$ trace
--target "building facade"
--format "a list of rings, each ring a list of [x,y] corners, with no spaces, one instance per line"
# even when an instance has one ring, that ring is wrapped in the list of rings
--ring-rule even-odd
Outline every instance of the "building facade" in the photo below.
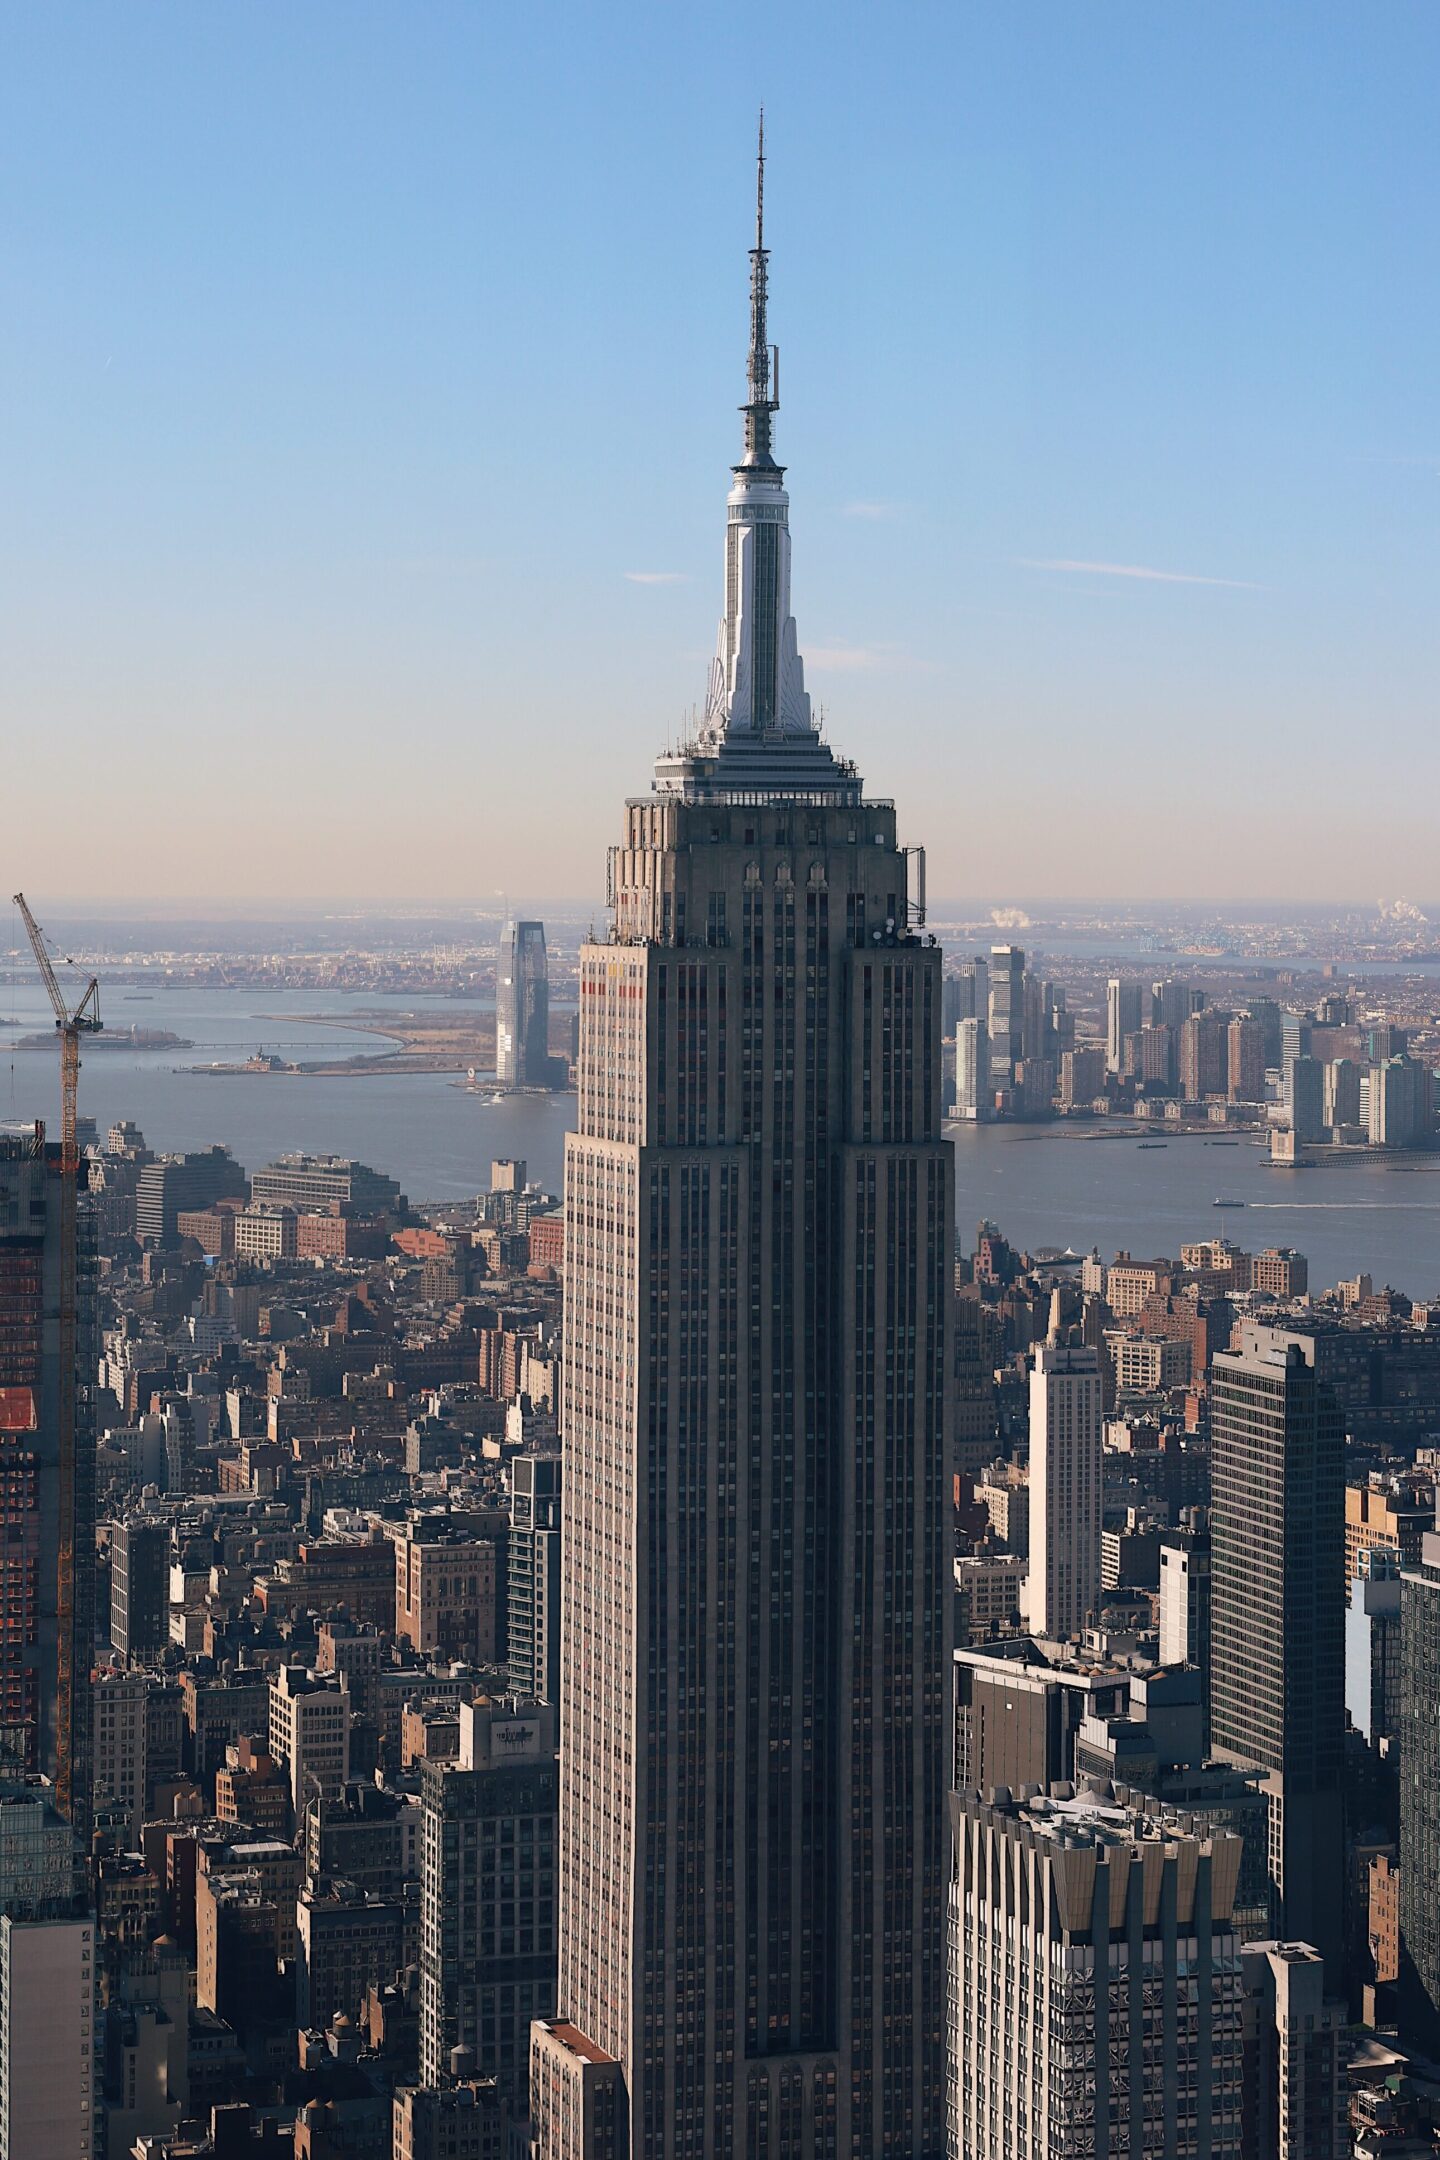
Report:
[[[1106,1069],[1117,1076],[1122,1068],[1125,1039],[1140,1029],[1142,1022],[1143,988],[1140,983],[1112,977],[1107,985],[1106,1026]]]
[[[402,1212],[407,1204],[396,1181],[355,1160],[335,1155],[288,1154],[255,1173],[250,1187],[254,1205],[287,1206],[299,1212],[318,1211],[366,1218]]]
[[[1260,1941],[1247,1944],[1242,1953],[1245,2084],[1243,2110],[1245,2160],[1342,2160],[1350,2151],[1341,2072],[1341,2048],[1346,2016],[1341,2003],[1327,2000],[1324,1962],[1312,1946],[1294,1942]]]
[[[500,1580],[497,1547],[493,1539],[476,1538],[445,1524],[443,1518],[421,1518],[405,1533],[394,1538],[396,1582],[395,1632],[419,1651],[494,1663],[498,1649]]]
[[[977,1793],[955,1795],[953,1876],[950,1905],[951,2011],[948,2148],[952,2160],[1068,2160],[1083,2153],[1112,2160],[1241,2160],[1241,1959],[1232,1919],[1242,1840],[1223,1829],[1199,1838],[1180,1830],[1169,1816],[1135,1812],[1067,1786],[1019,1801],[1003,1786],[987,1801]]]
[[[1024,1034],[1025,1012],[1025,954],[1021,948],[1007,945],[993,947],[990,954],[989,1071],[994,1087],[1008,1089],[1014,1085],[1016,1067],[1027,1055]]]
[[[1395,1738],[1400,1714],[1402,1581],[1398,1555],[1388,1547],[1363,1548],[1350,1587],[1345,1619],[1346,1710],[1353,1728],[1375,1749]]]
[[[957,1024],[956,1043],[956,1083],[955,1116],[966,1121],[984,1122],[988,1117],[991,1107],[990,1037],[984,1019],[964,1018]]]
[[[1210,1659],[1211,1542],[1208,1527],[1191,1526],[1167,1536],[1161,1544],[1159,1598],[1159,1652],[1162,1665],[1188,1663],[1196,1666],[1208,1679]]]
[[[459,1760],[426,1764],[423,1773],[421,1999],[420,2074],[425,2085],[441,2084],[455,2048],[468,2048],[482,2073],[497,2080],[507,2111],[524,2115],[532,2023],[554,2015],[556,1980],[556,1838],[558,1783],[555,1755],[557,1725],[554,1707],[513,1699],[502,1702],[461,1704]]]
[[[1283,1933],[1319,1948],[1338,1986],[1342,1965],[1340,1882],[1343,1868],[1344,1604],[1338,1588],[1343,1564],[1343,1423],[1334,1393],[1316,1377],[1313,1342],[1247,1325],[1242,1350],[1216,1355],[1211,1366],[1212,1571],[1211,1724],[1213,1750],[1223,1759],[1262,1767],[1271,1804],[1271,1874]]]
[[[0,1763],[10,1774],[40,1773],[52,1780],[82,1835],[91,1794],[89,1676],[95,1641],[94,1530],[95,1452],[93,1397],[87,1378],[98,1370],[93,1224],[82,1202],[76,1206],[76,1354],[73,1461],[62,1461],[60,1293],[64,1212],[60,1152],[36,1133],[0,1134]]]
[[[1030,1378],[1030,1570],[1027,1587],[1027,1625],[1038,1635],[1061,1641],[1079,1633],[1098,1604],[1100,1585],[1100,1546],[1103,1510],[1102,1387],[1097,1350],[1087,1345],[1051,1343],[1036,1347]]]
[[[510,1685],[516,1693],[558,1706],[560,1681],[561,1513],[562,1464],[559,1453],[516,1456],[510,1463],[511,1516],[507,1555],[508,1570],[506,1628]]]
[[[589,2151],[582,2065],[615,2062],[619,2152],[639,2160],[811,2151],[930,2160],[943,2149],[945,1700],[951,1627],[948,1410],[953,1240],[952,1152],[941,1136],[941,953],[923,934],[891,803],[874,800],[813,726],[789,603],[788,499],[771,448],[773,362],[765,328],[767,255],[756,234],[745,449],[728,502],[725,616],[699,737],[658,761],[653,794],[630,802],[610,868],[611,937],[581,951],[578,1129],[567,1143],[564,1612],[560,1837],[560,2020],[580,2037],[545,2054],[546,2076],[576,2083],[540,2120],[543,2160]]]
[[[393,2101],[393,2160],[503,2160],[505,2119],[496,2081],[466,2078],[440,2088],[400,2088]]]
[[[132,1515],[113,1524],[110,1539],[111,1583],[110,1642],[120,1657],[142,1661],[158,1654],[169,1636],[169,1524],[160,1517]]]
[[[497,964],[496,1016],[497,1078],[502,1086],[541,1087],[549,1085],[549,1020],[548,969],[544,925],[539,921],[507,921],[502,933]]]
[[[85,1901],[83,1870],[73,1829],[55,1811],[49,1785],[37,1779],[0,1785],[0,2160],[89,2160],[97,2151],[97,1927]]]
[[[269,1693],[269,1752],[273,1761],[282,1767],[289,1781],[292,1811],[297,1820],[302,1816],[312,1792],[318,1790],[324,1799],[336,1800],[349,1777],[350,1701],[344,1674],[310,1672],[302,1667],[285,1665],[272,1676]]]
[[[1440,1532],[1425,1532],[1418,1564],[1402,1573],[1400,1726],[1400,1897],[1399,2016],[1403,2036],[1432,2055],[1440,2046],[1440,1903],[1434,1886],[1440,1881],[1440,1727],[1434,1709],[1440,1698]]]
[[[179,1243],[179,1214],[202,1211],[226,1197],[243,1201],[247,1191],[244,1171],[225,1147],[218,1145],[182,1156],[149,1160],[140,1170],[137,1183],[135,1233],[143,1244],[166,1249]]]

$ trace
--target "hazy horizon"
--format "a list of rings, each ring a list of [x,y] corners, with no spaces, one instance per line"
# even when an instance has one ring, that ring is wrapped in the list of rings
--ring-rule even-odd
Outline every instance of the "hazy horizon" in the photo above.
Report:
[[[421,894],[235,895],[64,895],[38,887],[27,896],[40,919],[71,923],[92,916],[104,921],[203,926],[208,921],[287,925],[355,920],[399,924],[413,918],[497,922],[512,917],[572,920],[589,912],[604,917],[604,895],[523,895],[504,903],[494,896]],[[927,912],[932,921],[958,918],[972,924],[990,923],[992,916],[1036,917],[1038,922],[1103,910],[1113,920],[1132,914],[1140,923],[1206,913],[1230,920],[1329,920],[1349,916],[1380,920],[1392,896],[1321,899],[1285,896],[1195,894],[1170,898],[1090,893],[1044,894],[996,890],[987,893],[929,894]],[[1440,901],[1406,896],[1401,904],[1440,925]],[[999,920],[990,925],[1000,934],[1024,930],[1025,921]],[[23,950],[23,936],[10,942]]]
[[[11,332],[0,355],[0,592],[8,892],[242,896],[268,886],[313,903],[363,875],[377,898],[471,901],[477,876],[516,893],[560,861],[601,884],[622,811],[702,697],[720,602],[724,499],[740,434],[754,111],[768,107],[772,329],[785,357],[776,451],[789,470],[799,643],[831,736],[929,854],[930,889],[1184,899],[1205,885],[1218,905],[1418,893],[1433,879],[1440,409],[1437,381],[1440,14],[1420,1],[1306,13],[1220,0],[1201,11],[928,5],[893,13],[781,6],[758,39],[748,19],[647,7],[504,14],[442,0],[420,12],[319,0],[299,13],[154,7],[101,14],[8,6],[0,102],[0,282]]]

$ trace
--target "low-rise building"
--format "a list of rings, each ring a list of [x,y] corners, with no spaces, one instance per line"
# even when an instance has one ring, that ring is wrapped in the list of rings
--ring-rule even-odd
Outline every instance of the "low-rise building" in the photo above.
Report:
[[[296,1257],[296,1214],[292,1208],[271,1204],[258,1204],[237,1213],[234,1225],[234,1250],[237,1257],[263,1259],[287,1259]]]
[[[349,1775],[350,1705],[343,1674],[312,1672],[298,1666],[282,1666],[271,1680],[269,1703],[269,1753],[287,1774],[292,1811],[298,1821],[314,1789],[328,1799],[337,1798]]]
[[[301,2031],[324,2030],[339,2013],[358,2022],[368,1986],[387,1983],[402,1964],[403,1912],[399,1899],[382,1897],[339,1878],[319,1877],[302,1890],[297,1903],[296,2024]]]
[[[1270,1295],[1282,1301],[1304,1296],[1308,1289],[1308,1261],[1306,1256],[1291,1248],[1269,1248],[1254,1257],[1252,1268],[1252,1287],[1255,1292]]]
[[[530,2039],[530,2102],[538,2149],[574,2155],[574,2160],[610,2160],[616,2149],[624,2099],[620,2064],[567,2020],[539,2020],[532,2025]]]
[[[418,1651],[494,1664],[499,1654],[498,1600],[499,1574],[496,1542],[447,1525],[443,1517],[418,1518],[404,1534],[395,1536],[395,1631]]]
[[[467,2079],[438,2088],[400,2088],[394,2099],[394,2160],[500,2160],[504,2149],[504,2117],[497,2083],[492,2079]]]

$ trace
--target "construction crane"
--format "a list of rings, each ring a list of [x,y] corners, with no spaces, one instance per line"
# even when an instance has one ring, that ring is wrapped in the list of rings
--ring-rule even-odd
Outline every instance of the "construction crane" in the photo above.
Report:
[[[56,1805],[66,1819],[77,1823],[88,1814],[90,1794],[76,1791],[73,1752],[76,1712],[75,1571],[75,1505],[77,1426],[78,1283],[77,1250],[79,1155],[77,1132],[79,1037],[101,1031],[98,980],[92,976],[78,1003],[72,1009],[62,991],[41,930],[21,893],[13,900],[23,919],[29,940],[54,1011],[61,1052],[61,1207],[58,1402],[59,1493],[58,1498],[56,1704]],[[89,1658],[88,1642],[79,1654]]]

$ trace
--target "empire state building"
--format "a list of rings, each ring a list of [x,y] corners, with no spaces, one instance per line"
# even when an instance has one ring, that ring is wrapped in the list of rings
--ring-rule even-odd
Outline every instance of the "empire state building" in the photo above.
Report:
[[[928,2160],[943,2153],[947,1719],[951,1603],[948,1504],[953,1168],[941,1131],[941,953],[926,937],[892,803],[874,798],[814,726],[790,609],[788,498],[772,449],[779,367],[768,341],[762,138],[742,453],[727,502],[724,615],[699,737],[658,762],[650,793],[627,801],[609,872],[610,934],[581,953],[578,1127],[566,1152],[565,1463],[558,2019],[532,2029],[532,2116],[540,2160],[875,2160]]]

